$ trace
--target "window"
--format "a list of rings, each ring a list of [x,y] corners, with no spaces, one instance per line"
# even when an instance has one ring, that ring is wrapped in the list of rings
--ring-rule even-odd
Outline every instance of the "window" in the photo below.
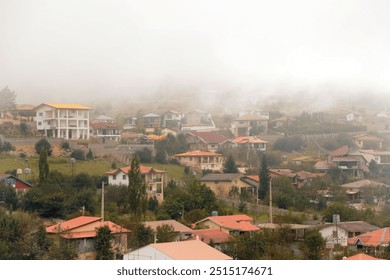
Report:
[[[42,124],[42,122],[38,122],[38,126],[41,126]]]
[[[113,180],[116,180],[116,175],[113,175]]]
[[[43,112],[39,112],[39,116],[43,116]]]
[[[189,160],[192,161],[192,157],[190,157]]]
[[[123,177],[123,180],[126,180],[127,176],[125,175],[123,175],[122,179]]]

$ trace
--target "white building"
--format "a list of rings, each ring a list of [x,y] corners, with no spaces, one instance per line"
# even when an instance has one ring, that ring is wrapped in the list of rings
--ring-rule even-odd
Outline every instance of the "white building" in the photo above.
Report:
[[[65,104],[43,103],[35,107],[37,130],[41,132],[44,136],[57,138],[72,139],[89,139],[89,112],[92,108],[77,104]]]

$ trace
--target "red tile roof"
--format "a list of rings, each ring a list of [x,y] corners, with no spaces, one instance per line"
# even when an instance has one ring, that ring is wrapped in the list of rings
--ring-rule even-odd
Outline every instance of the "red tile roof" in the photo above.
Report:
[[[94,230],[90,230],[92,231],[73,232],[61,234],[61,237],[68,239],[88,238],[92,238],[96,236],[98,231]],[[112,234],[127,233],[131,232],[130,231],[110,221],[103,221],[105,222],[100,222],[96,225],[95,229],[102,228],[100,227],[108,226]]]
[[[354,237],[348,238],[348,244],[351,245],[355,245],[360,244],[364,246],[371,247],[376,247],[381,245],[390,244],[390,228],[388,227],[369,232],[359,235]]]
[[[99,217],[85,216],[81,216],[76,218],[53,225],[46,228],[46,232],[51,233],[57,233],[60,231],[66,231],[74,229],[85,225],[99,221],[103,218]]]
[[[348,146],[346,145],[343,146],[334,150],[329,153],[330,156],[335,157],[344,156],[348,154],[349,150]]]
[[[327,170],[331,168],[332,168],[333,165],[332,164],[327,162],[328,161],[318,161],[314,166],[315,169],[318,170]]]
[[[179,154],[175,154],[174,156],[179,157],[189,157],[206,156],[222,156],[221,154],[207,151],[203,151],[197,150],[195,151],[191,151],[184,153]]]
[[[342,259],[344,260],[381,260],[383,259],[376,258],[369,255],[362,253],[358,253],[360,254],[357,254],[353,256],[345,258]]]
[[[162,173],[167,173],[167,171],[156,169],[152,167],[149,167],[141,165],[140,168],[141,175],[142,174],[148,174],[149,172]],[[105,172],[105,174],[109,175],[113,175],[117,174],[121,171],[127,174],[129,172],[130,168],[130,166],[125,166],[127,167],[124,167],[117,169]]]
[[[217,144],[221,144],[229,140],[228,139],[228,138],[216,132],[191,132],[188,134],[191,134],[197,137],[201,140],[206,143],[212,144],[216,143]]]
[[[214,243],[218,244],[230,242],[232,240],[232,236],[223,231],[219,229],[202,229],[198,230],[194,230],[193,233],[198,236],[199,236],[201,240],[207,244],[210,244],[211,240]]]
[[[250,223],[253,219],[250,217],[246,215],[229,215],[227,216],[211,216],[203,220],[198,222],[199,223],[203,221],[209,220],[212,221],[221,227],[222,227],[226,228],[230,230],[247,231],[255,231],[260,229]]]

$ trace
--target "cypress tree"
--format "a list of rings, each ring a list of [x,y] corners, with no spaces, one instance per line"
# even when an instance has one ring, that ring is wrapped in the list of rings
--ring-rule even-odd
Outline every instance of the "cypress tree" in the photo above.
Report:
[[[261,165],[259,171],[259,184],[258,197],[259,199],[263,199],[267,196],[270,180],[270,171],[268,166],[268,162],[265,153],[262,157],[261,161]]]

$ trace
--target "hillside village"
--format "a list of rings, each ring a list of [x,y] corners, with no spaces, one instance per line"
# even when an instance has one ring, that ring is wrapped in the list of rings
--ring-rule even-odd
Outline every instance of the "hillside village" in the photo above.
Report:
[[[245,259],[390,259],[390,112],[386,110],[374,112],[361,108],[338,107],[318,112],[291,113],[255,104],[237,112],[205,111],[201,108],[153,106],[147,113],[143,108],[117,112],[112,108],[94,108],[87,104],[48,103],[25,105],[15,103],[16,94],[5,87],[0,93],[0,218],[0,259],[121,259],[125,260],[180,259],[240,260]]]

